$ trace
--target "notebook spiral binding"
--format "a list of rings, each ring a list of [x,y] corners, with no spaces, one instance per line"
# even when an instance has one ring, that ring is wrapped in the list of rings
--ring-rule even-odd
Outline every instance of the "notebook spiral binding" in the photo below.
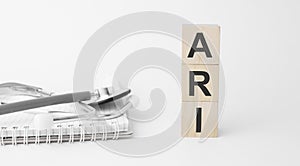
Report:
[[[1,127],[0,134],[0,144],[2,146],[11,144],[12,145],[25,144],[23,145],[46,143],[46,144],[55,143],[61,144],[66,142],[71,143],[77,142],[94,141],[100,141],[98,140],[104,141],[108,139],[116,140],[120,138],[125,138],[129,137],[133,133],[126,131],[120,131],[119,123],[120,122],[116,121],[112,123],[112,131],[108,132],[107,125],[99,125],[91,124],[88,126],[81,124],[75,126],[71,124],[66,127],[64,127],[60,124],[56,126],[56,128],[42,130],[30,129],[29,126],[25,126],[21,129],[18,127],[12,127],[12,129],[8,129],[7,127]]]

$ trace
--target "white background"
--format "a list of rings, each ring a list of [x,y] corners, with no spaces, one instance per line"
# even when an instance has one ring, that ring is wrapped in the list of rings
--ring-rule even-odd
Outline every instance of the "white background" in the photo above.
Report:
[[[147,10],[166,11],[184,17],[195,23],[204,24],[218,24],[222,27],[221,40],[221,61],[223,65],[226,79],[226,103],[220,127],[220,138],[212,139],[200,144],[197,139],[185,139],[168,151],[155,156],[144,158],[131,158],[119,156],[100,148],[93,143],[67,145],[60,145],[20,146],[16,147],[10,146],[0,147],[0,164],[27,165],[105,165],[156,165],[160,164],[179,165],[299,165],[300,140],[299,101],[300,83],[298,71],[300,70],[297,40],[300,36],[299,14],[300,9],[299,2],[295,0],[243,1],[236,0],[220,1],[213,0],[201,1],[186,0],[181,2],[156,0],[145,2],[139,0],[113,1],[0,1],[0,82],[14,81],[40,86],[60,92],[72,90],[72,82],[76,59],[81,49],[89,37],[104,24],[116,18],[126,14]]]

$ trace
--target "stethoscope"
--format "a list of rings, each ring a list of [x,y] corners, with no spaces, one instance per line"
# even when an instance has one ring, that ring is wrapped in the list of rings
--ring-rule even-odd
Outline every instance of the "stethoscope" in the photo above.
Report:
[[[99,108],[103,105],[113,103],[118,100],[124,98],[128,98],[131,91],[130,89],[125,89],[115,90],[114,88],[110,87],[98,89],[93,92],[87,91],[70,93],[59,95],[53,95],[53,93],[46,92],[42,88],[16,83],[5,83],[0,85],[0,95],[6,95],[4,96],[15,95],[21,95],[34,97],[36,98],[27,100],[14,102],[10,103],[6,103],[1,101],[0,110],[0,115],[8,114],[27,110],[37,108],[56,105],[60,104],[73,103],[77,103],[86,113],[75,115],[71,115],[55,118],[54,117],[54,121],[80,119],[104,120],[113,119],[122,116],[132,106],[131,102],[127,102],[120,107],[115,109],[112,111],[99,111]],[[51,111],[48,113],[58,113],[55,111]]]

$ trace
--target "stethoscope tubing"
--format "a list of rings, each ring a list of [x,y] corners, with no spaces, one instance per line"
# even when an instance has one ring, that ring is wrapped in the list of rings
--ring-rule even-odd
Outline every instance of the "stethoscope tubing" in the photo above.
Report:
[[[71,103],[75,102],[91,100],[92,96],[91,92],[87,91],[83,91],[85,92],[78,92],[65,94],[52,96],[22,101],[0,105],[0,115],[12,113],[27,110],[42,107],[60,104]]]

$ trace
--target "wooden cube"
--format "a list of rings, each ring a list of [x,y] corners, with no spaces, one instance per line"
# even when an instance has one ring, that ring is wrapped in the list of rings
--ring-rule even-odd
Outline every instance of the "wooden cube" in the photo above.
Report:
[[[186,102],[187,101],[218,101],[219,89],[219,66],[217,65],[182,65],[182,101]]]
[[[198,25],[186,24],[182,26],[182,63],[187,64],[185,65],[196,64],[219,64],[220,41],[220,27],[216,25]]]
[[[197,137],[204,138],[213,137],[217,137],[218,133],[218,103],[216,102],[182,102],[182,127],[181,132],[184,137]]]

